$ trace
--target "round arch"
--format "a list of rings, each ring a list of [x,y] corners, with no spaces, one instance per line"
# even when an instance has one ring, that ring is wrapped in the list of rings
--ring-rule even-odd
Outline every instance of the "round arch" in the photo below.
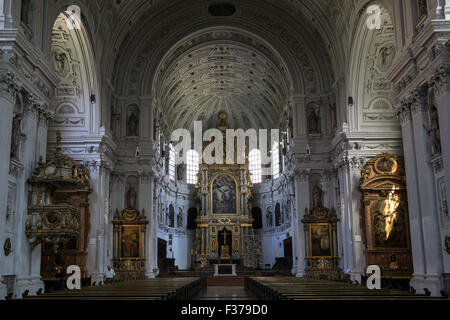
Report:
[[[49,127],[50,131],[61,131],[63,137],[76,137],[81,133],[85,135],[94,135],[99,133],[100,127],[100,100],[98,76],[98,71],[89,31],[84,22],[80,7],[75,4],[65,8],[56,16],[52,29],[49,50],[52,64],[59,81],[54,95],[51,102],[52,109],[56,111],[55,118]],[[61,108],[63,105],[76,107],[70,107]]]
[[[381,126],[387,131],[398,131],[399,127],[394,108],[395,94],[393,84],[387,78],[387,73],[393,62],[396,53],[395,38],[395,33],[390,12],[384,5],[384,1],[373,1],[365,4],[359,11],[359,19],[354,33],[348,66],[349,94],[353,99],[353,105],[349,106],[347,113],[347,119],[350,130],[355,131],[377,131]],[[380,7],[381,21],[380,28],[374,29],[368,27],[367,20],[369,16],[366,9],[371,5],[376,5]]]

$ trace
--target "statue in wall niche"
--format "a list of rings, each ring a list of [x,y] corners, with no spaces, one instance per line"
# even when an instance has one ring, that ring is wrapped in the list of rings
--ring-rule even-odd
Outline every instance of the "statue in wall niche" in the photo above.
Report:
[[[313,207],[316,208],[322,208],[323,206],[322,197],[323,199],[323,192],[321,188],[317,185],[315,185],[313,189]]]
[[[183,167],[182,165],[178,165],[176,168],[176,172],[177,178],[178,181],[182,181],[183,179]]]
[[[272,227],[273,225],[273,215],[271,210],[269,209],[268,208],[266,216],[267,220],[267,227]]]
[[[128,209],[132,209],[136,210],[136,203],[137,195],[133,185],[131,185],[127,193],[127,207]]]
[[[435,154],[440,154],[441,152],[441,146],[440,131],[438,114],[436,109],[433,105],[430,109],[429,115],[430,119],[430,128],[429,133],[431,140],[432,152],[433,156]]]
[[[137,132],[138,120],[135,113],[133,112],[132,112],[128,120],[129,136],[137,136]]]
[[[319,134],[319,118],[316,113],[315,109],[311,109],[308,119],[309,134]]]
[[[183,226],[183,220],[182,211],[180,207],[179,210],[179,211],[177,215],[177,226],[178,228],[182,228]]]
[[[13,123],[11,141],[11,158],[14,159],[18,160],[19,155],[20,145],[22,138],[26,136],[21,132],[21,124],[23,119],[23,115],[21,114],[17,114],[14,116]]]

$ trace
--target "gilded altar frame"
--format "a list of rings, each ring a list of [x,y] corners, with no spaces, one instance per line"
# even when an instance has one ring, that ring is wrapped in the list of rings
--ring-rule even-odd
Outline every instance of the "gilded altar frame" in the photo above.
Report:
[[[145,260],[144,250],[145,244],[145,225],[137,224],[123,224],[118,228],[119,236],[118,234],[119,242],[119,255],[116,259],[123,260]],[[132,229],[137,230],[139,236],[138,237],[138,253],[137,257],[129,256],[131,257],[125,257],[123,254],[123,246],[122,248],[123,241],[126,235],[122,232],[127,229]]]
[[[339,262],[337,236],[337,223],[339,220],[335,212],[325,208],[313,208],[310,212],[306,211],[305,217],[301,220],[304,224],[306,247],[306,275],[311,278],[317,279],[338,280],[341,278],[341,272],[339,266]],[[327,246],[328,254],[321,253],[317,254],[314,253],[317,248],[314,244],[316,242],[312,240],[319,240],[319,251],[322,245]],[[323,234],[319,234],[317,239],[314,239],[315,235],[312,233],[315,229],[320,230],[318,229],[326,230],[326,236]]]
[[[261,247],[261,236],[253,230],[251,212],[251,202],[252,197],[251,190],[252,185],[247,160],[245,164],[238,164],[235,159],[232,164],[226,164],[225,155],[222,164],[213,164],[201,163],[196,187],[198,191],[197,195],[198,203],[198,213],[196,234],[194,243],[196,260],[204,267],[220,262],[219,233],[224,228],[231,232],[231,244],[229,261],[249,267],[256,267],[263,261],[256,254],[257,248]],[[231,178],[234,184],[234,189],[236,200],[235,212],[214,213],[214,198],[213,194],[214,184],[220,177]],[[222,112],[219,115],[219,122],[217,127],[225,138],[228,127],[226,113]],[[203,149],[201,158],[205,158]],[[235,158],[237,153],[235,143]],[[225,208],[222,204],[220,207]]]
[[[145,216],[138,211],[133,209],[125,209],[120,214],[117,210],[113,221],[114,230],[113,255],[113,264],[117,278],[124,279],[135,279],[142,278],[146,275],[145,263],[146,259],[145,252],[145,240],[146,226],[148,222]],[[123,253],[123,247],[127,242],[129,243],[137,240],[138,244],[138,252],[129,256],[125,256]],[[130,239],[131,234],[137,234],[137,239]],[[130,230],[135,232],[128,233],[123,231]]]
[[[407,196],[406,179],[403,159],[388,153],[383,153],[370,160],[362,167],[360,189],[362,194],[361,211],[361,224],[362,236],[366,249],[366,265],[380,265],[383,278],[408,279],[412,277],[413,270]]]

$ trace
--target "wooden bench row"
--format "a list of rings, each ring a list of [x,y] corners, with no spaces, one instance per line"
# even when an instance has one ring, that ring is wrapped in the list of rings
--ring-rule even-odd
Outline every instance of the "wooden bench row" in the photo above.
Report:
[[[200,278],[173,278],[171,279],[155,279],[131,281],[124,283],[113,283],[100,286],[83,288],[80,290],[67,290],[49,293],[37,296],[30,296],[25,299],[71,300],[161,300],[190,300],[199,294],[206,286],[206,279]]]
[[[411,300],[428,298],[424,295],[415,295],[408,292],[396,290],[370,290],[363,286],[331,281],[314,280],[310,279],[290,277],[252,277],[246,279],[245,286],[249,293],[263,300]]]

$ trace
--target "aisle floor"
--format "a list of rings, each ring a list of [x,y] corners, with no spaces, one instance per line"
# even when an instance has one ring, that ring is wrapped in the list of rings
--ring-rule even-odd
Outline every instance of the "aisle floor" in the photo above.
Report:
[[[245,290],[244,286],[208,286],[199,296],[196,300],[250,300],[255,299],[248,295]]]

